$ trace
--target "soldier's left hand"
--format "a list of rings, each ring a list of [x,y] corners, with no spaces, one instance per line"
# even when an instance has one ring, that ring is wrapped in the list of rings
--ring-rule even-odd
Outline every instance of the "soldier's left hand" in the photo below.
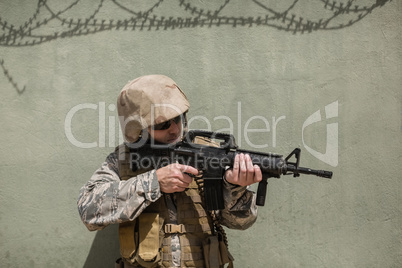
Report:
[[[242,186],[246,186],[262,181],[262,174],[261,170],[257,165],[253,165],[252,161],[249,155],[241,153],[236,155],[234,163],[232,169],[227,170],[225,174],[225,178],[229,183],[238,185]]]

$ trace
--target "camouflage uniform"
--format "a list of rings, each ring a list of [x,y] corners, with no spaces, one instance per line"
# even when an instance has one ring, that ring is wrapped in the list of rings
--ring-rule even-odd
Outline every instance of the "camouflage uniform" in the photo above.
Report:
[[[126,181],[121,181],[119,175],[117,154],[113,152],[107,158],[100,168],[96,171],[88,182],[81,188],[78,201],[78,207],[81,218],[88,229],[92,231],[102,229],[109,225],[133,220],[141,214],[146,207],[160,198],[164,198],[169,207],[174,207],[174,203],[170,196],[161,192],[157,178],[154,170],[141,174]],[[255,222],[257,214],[257,209],[253,200],[256,196],[245,187],[228,184],[225,180],[224,185],[224,194],[225,208],[218,213],[220,223],[230,228],[237,229],[245,229],[251,226]],[[180,264],[180,248],[180,244],[172,245],[173,257]],[[173,254],[175,250],[177,254]],[[179,241],[174,239],[172,241]]]

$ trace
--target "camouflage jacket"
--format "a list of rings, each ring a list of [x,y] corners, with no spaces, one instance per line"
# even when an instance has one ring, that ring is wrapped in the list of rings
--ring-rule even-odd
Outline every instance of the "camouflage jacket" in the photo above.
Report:
[[[120,179],[119,175],[117,154],[113,151],[106,159],[100,168],[96,170],[92,177],[80,190],[78,201],[78,209],[83,222],[90,231],[100,230],[111,224],[115,224],[133,220],[141,214],[148,205],[165,195],[160,191],[160,187],[154,169],[125,181]],[[255,222],[257,215],[257,208],[255,204],[255,193],[244,187],[229,184],[224,179],[224,195],[225,209],[218,212],[218,217],[221,224],[229,228],[236,229],[245,229],[251,226]]]

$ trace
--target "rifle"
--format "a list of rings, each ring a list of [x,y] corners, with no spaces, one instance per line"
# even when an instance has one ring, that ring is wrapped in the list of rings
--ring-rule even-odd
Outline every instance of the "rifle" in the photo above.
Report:
[[[140,169],[160,168],[169,164],[176,163],[192,166],[202,172],[204,181],[204,200],[206,210],[218,210],[224,208],[222,189],[223,176],[227,168],[233,166],[236,154],[249,154],[254,165],[258,165],[262,172],[263,178],[258,186],[256,204],[264,207],[268,178],[274,177],[278,178],[282,175],[286,175],[293,174],[294,177],[298,177],[302,174],[314,175],[330,179],[332,178],[332,171],[316,170],[299,166],[301,149],[296,147],[285,159],[282,155],[271,153],[265,153],[239,149],[235,142],[234,136],[230,134],[198,130],[191,130],[184,136],[183,140],[175,144],[152,144],[149,142],[137,142],[129,144],[130,150],[130,166],[131,170],[136,171]],[[195,143],[195,138],[208,141],[204,144]],[[296,162],[288,161],[295,155]],[[221,141],[213,145],[210,141]]]

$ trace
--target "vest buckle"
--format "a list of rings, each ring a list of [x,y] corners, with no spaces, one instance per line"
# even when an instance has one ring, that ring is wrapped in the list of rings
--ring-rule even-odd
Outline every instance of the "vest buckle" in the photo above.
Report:
[[[171,234],[175,233],[179,233],[181,234],[186,232],[185,227],[183,224],[166,224],[164,230],[165,228],[165,233]]]

